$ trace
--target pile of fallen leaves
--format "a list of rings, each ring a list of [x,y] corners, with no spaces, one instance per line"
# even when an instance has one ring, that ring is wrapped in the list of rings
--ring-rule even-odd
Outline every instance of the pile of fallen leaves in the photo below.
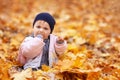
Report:
[[[28,0],[20,0],[22,1],[16,0],[9,1],[5,0],[1,0],[0,11],[0,80],[119,80],[120,78],[120,40],[119,11],[119,0],[110,1],[100,0],[93,0],[87,1],[89,0],[83,0],[79,1],[77,0],[71,1],[67,0],[63,1],[59,0],[51,0],[51,3],[49,3],[49,0],[44,1],[44,0],[38,1],[40,0],[33,1],[35,2]],[[68,44],[68,48],[66,52],[58,58],[60,58],[58,62],[59,63],[56,63],[52,69],[47,66],[43,65],[41,70],[36,71],[32,71],[30,68],[26,70],[21,70],[21,69],[17,67],[21,65],[16,61],[16,55],[17,57],[19,47],[22,41],[25,37],[26,36],[30,34],[32,30],[32,21],[34,17],[38,12],[42,12],[43,11],[49,11],[56,19],[57,23],[55,29],[56,30],[52,33],[63,37],[67,40]]]

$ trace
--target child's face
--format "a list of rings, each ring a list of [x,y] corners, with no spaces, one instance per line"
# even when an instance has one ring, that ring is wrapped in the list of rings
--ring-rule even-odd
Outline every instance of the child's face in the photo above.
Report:
[[[50,27],[48,23],[42,20],[38,20],[37,22],[36,20],[33,30],[34,36],[40,35],[39,34],[43,36],[43,39],[48,39],[48,35],[49,36],[51,31]]]

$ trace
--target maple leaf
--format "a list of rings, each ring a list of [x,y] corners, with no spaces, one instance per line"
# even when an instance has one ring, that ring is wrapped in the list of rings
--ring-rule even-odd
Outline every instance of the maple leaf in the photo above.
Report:
[[[53,73],[51,72],[53,71],[46,71],[48,72],[41,70],[37,70],[39,71],[33,71],[34,78],[37,80],[54,80],[55,77]]]
[[[18,72],[12,75],[11,78],[13,78],[13,80],[25,80],[33,78],[32,77],[32,70],[33,69],[29,68],[26,70],[21,71],[23,72]]]
[[[0,58],[5,61],[6,61],[6,60],[5,53],[4,55],[2,51],[0,51]]]
[[[73,62],[67,59],[64,59],[62,62],[58,63],[60,68],[60,71],[63,71],[67,69],[71,69],[71,67],[73,64]]]
[[[86,58],[82,59],[81,57],[76,57],[76,58],[73,63],[73,67],[77,68],[81,68],[79,67],[83,66],[84,60]]]
[[[43,71],[47,71],[51,68],[50,67],[46,65],[42,65],[42,69]]]

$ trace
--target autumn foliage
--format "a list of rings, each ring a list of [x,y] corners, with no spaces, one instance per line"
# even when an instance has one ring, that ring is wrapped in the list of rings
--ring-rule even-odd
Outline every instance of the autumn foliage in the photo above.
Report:
[[[120,78],[120,22],[120,5],[119,0],[49,0],[34,0],[36,1],[28,0],[0,0],[0,80],[119,80]],[[63,37],[67,40],[68,44],[68,48],[66,52],[61,56],[59,56],[60,60],[56,64],[55,63],[53,68],[49,68],[49,67],[44,65],[42,66],[42,70],[34,71],[30,69],[25,70],[21,70],[17,67],[21,65],[16,61],[16,55],[17,57],[19,47],[23,39],[32,32],[32,22],[36,14],[43,11],[47,11],[51,13],[55,18],[57,22],[53,34],[59,35]]]

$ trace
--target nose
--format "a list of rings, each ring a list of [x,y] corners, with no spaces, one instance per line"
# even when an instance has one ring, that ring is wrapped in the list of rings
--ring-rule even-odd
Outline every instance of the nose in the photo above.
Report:
[[[42,32],[43,30],[44,29],[40,28],[39,31]]]
[[[42,34],[44,32],[42,28],[39,28],[38,33]]]

